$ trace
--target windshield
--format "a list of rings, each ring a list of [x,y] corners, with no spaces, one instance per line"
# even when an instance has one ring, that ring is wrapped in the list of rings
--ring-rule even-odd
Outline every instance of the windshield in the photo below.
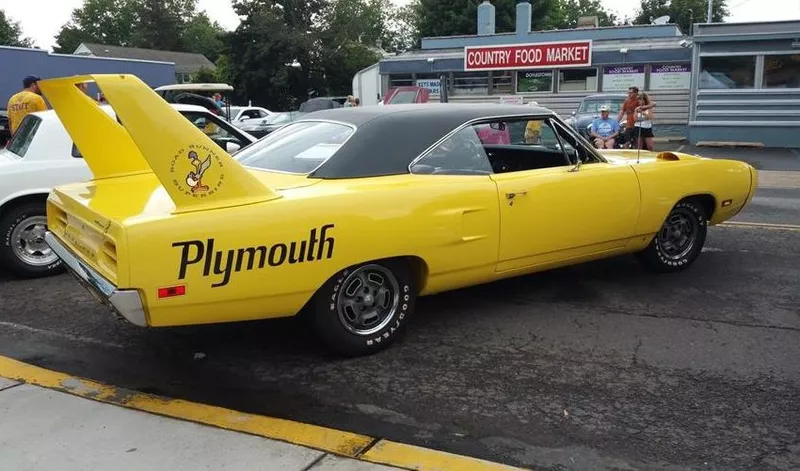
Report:
[[[390,104],[406,104],[415,103],[417,92],[416,90],[409,90],[405,91],[398,91],[390,100]]]
[[[609,98],[605,99],[586,100],[582,103],[579,109],[578,113],[599,113],[600,106],[607,105],[609,108],[611,113],[619,113],[623,99]]]
[[[238,153],[235,158],[242,164],[249,167],[266,170],[302,174],[310,173],[331,158],[335,153],[354,132],[354,128],[343,124],[327,122],[310,121],[306,122],[296,122],[283,127]]]
[[[34,115],[27,115],[20,124],[14,136],[9,142],[7,148],[10,152],[20,157],[20,158],[24,157],[41,123],[41,118]]]

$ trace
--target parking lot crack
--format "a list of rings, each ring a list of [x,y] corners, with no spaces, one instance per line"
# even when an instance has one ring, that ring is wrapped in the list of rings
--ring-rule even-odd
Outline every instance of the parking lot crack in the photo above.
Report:
[[[636,366],[638,365],[638,361],[637,357],[640,349],[642,345],[642,340],[639,336],[637,339],[637,344],[634,349],[632,356],[632,365]]]

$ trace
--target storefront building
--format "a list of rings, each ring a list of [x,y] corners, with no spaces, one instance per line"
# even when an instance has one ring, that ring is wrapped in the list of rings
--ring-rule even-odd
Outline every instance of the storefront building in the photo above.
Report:
[[[689,119],[692,50],[687,39],[675,24],[577,28],[569,30],[531,31],[531,3],[517,3],[516,32],[495,33],[494,6],[487,0],[478,7],[478,35],[468,36],[422,38],[420,49],[382,59],[379,64],[382,93],[395,86],[414,85],[431,88],[433,102],[439,100],[441,74],[446,77],[448,102],[466,101],[473,102],[507,100],[527,103],[533,100],[566,118],[575,111],[584,97],[595,94],[624,94],[631,85],[649,94],[657,102],[656,133],[684,136]]]
[[[772,147],[787,147],[800,148],[800,21],[762,23],[696,24],[692,42],[694,71],[688,139],[693,144],[705,142],[750,142]]]
[[[431,100],[438,102],[442,84],[446,84],[448,102],[536,102],[567,118],[576,110],[584,97],[596,94],[624,94],[629,86],[636,86],[650,95],[656,103],[654,130],[657,137],[682,137],[692,144],[707,142],[751,142],[773,147],[800,147],[800,21],[741,23],[694,24],[691,36],[685,35],[676,24],[599,27],[595,25],[567,30],[531,31],[531,4],[524,1],[516,6],[516,28],[514,32],[495,32],[495,7],[486,0],[477,9],[477,35],[422,38],[420,49],[384,58],[374,67],[365,70],[374,75],[381,95],[391,87],[414,85],[429,88],[432,93]],[[378,97],[361,97],[366,105]],[[355,83],[367,77],[357,75]]]

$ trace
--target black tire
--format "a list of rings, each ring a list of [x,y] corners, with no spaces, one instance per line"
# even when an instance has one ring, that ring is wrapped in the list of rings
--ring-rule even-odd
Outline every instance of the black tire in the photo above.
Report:
[[[339,355],[350,357],[370,355],[385,349],[402,336],[413,312],[417,293],[416,280],[409,264],[400,260],[384,260],[361,264],[342,270],[325,283],[316,294],[309,313],[312,324],[317,335],[328,348]],[[371,309],[376,304],[377,321],[356,333],[348,328],[358,329],[348,319],[360,308]],[[384,278],[385,283],[379,286],[391,292],[382,296],[373,292],[379,278]],[[358,298],[353,292],[361,293],[364,287],[370,289],[371,298],[362,298],[361,305],[354,301]],[[359,275],[372,275],[370,286],[364,286],[364,277]],[[389,309],[380,310],[381,299],[389,301]]]
[[[638,259],[645,267],[656,272],[663,273],[677,272],[687,268],[695,261],[700,254],[706,240],[708,221],[705,211],[700,203],[690,200],[680,202],[671,210],[662,226],[646,249],[636,254]]]
[[[18,240],[16,229],[21,229],[36,220],[40,221],[46,217],[46,205],[42,203],[28,202],[6,209],[0,218],[0,265],[14,275],[26,278],[36,278],[59,274],[64,270],[63,261],[52,252],[43,240],[44,233],[39,234],[41,240],[37,240],[36,244],[51,255],[40,264],[32,263],[21,258],[16,252],[14,247]]]

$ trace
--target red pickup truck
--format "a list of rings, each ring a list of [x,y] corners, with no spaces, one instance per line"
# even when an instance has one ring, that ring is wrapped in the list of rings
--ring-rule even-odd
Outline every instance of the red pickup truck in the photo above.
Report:
[[[417,86],[402,86],[389,89],[383,99],[383,105],[398,104],[421,103],[428,102],[430,91],[429,89]]]

